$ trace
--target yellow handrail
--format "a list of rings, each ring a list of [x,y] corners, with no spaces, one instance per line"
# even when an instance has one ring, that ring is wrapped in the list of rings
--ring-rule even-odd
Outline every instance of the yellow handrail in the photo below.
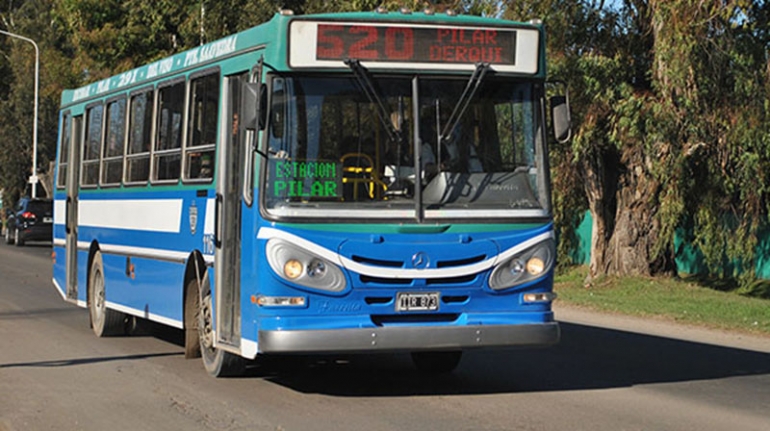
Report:
[[[353,185],[353,196],[358,196],[358,184],[364,184],[367,188],[368,196],[372,199],[379,198],[382,192],[387,191],[387,185],[380,179],[379,174],[374,167],[373,159],[368,155],[361,153],[347,153],[341,157],[343,177],[343,184],[349,183]],[[345,162],[350,159],[356,159],[358,163],[346,167]],[[365,161],[362,165],[361,160]],[[351,176],[345,174],[351,174]]]

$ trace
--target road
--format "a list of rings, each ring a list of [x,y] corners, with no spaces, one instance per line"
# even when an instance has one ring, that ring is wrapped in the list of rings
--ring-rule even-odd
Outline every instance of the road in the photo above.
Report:
[[[467,352],[454,375],[432,377],[417,374],[406,355],[331,357],[273,358],[250,367],[245,378],[215,379],[208,376],[198,360],[184,360],[179,332],[152,327],[135,336],[97,339],[89,328],[87,311],[64,302],[51,284],[50,245],[35,245],[21,248],[0,244],[0,422],[0,431],[73,430],[252,430],[280,431],[309,430],[440,430],[444,431],[507,430],[713,430],[770,431],[770,339],[687,328],[668,323],[599,315],[557,306],[563,341],[556,347],[539,350]]]

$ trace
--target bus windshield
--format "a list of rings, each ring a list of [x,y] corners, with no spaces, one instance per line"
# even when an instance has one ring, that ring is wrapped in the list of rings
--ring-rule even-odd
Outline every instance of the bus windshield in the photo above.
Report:
[[[271,105],[267,133],[267,172],[264,177],[263,200],[267,213],[279,217],[407,218],[413,216],[418,198],[426,218],[543,217],[550,215],[545,167],[540,84],[531,82],[506,80],[490,77],[478,82],[478,91],[468,93],[469,79],[446,77],[419,77],[415,87],[411,77],[377,77],[372,80],[368,94],[364,80],[351,76],[292,76],[273,76]]]

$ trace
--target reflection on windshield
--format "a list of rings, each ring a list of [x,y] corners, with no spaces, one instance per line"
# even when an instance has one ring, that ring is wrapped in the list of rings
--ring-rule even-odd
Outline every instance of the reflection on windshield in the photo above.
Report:
[[[375,102],[355,77],[277,77],[273,78],[270,119],[267,134],[268,158],[263,200],[268,211],[277,215],[318,214],[343,214],[348,217],[381,215],[390,211],[415,211],[415,189],[420,188],[425,210],[463,210],[463,216],[477,210],[515,210],[547,210],[544,172],[540,168],[542,153],[540,110],[534,84],[509,82],[487,78],[468,101],[467,108],[450,123],[450,118],[466,87],[467,79],[419,79],[419,109],[414,109],[411,78],[374,78],[371,85],[380,100]],[[417,152],[421,164],[414,163]]]

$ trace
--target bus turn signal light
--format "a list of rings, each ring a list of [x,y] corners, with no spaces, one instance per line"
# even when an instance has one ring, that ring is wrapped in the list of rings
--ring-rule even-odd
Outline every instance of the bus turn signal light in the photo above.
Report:
[[[266,296],[261,296],[256,298],[256,304],[263,307],[284,307],[288,306],[299,307],[304,307],[306,303],[306,298],[304,297]]]
[[[543,292],[541,293],[527,293],[523,295],[523,301],[526,303],[540,303],[551,302],[556,299],[557,296],[556,293],[550,292]]]

